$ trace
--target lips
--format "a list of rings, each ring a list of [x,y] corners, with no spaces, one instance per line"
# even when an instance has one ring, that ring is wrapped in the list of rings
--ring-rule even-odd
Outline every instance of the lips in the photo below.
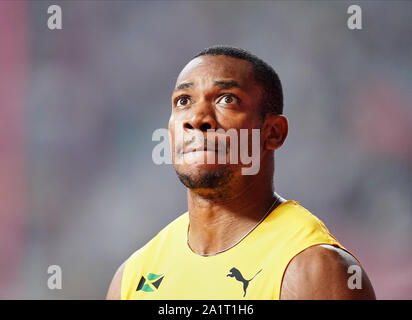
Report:
[[[190,152],[206,151],[206,148],[202,147],[186,147],[188,148],[184,148],[183,153],[183,154],[192,153]]]
[[[189,144],[185,146],[181,149],[182,151],[181,153],[185,154],[193,152],[207,152],[205,151],[220,153],[226,153],[229,146],[223,144],[219,142],[216,142],[211,140],[210,142],[206,142],[206,140],[204,144],[197,144],[199,143],[193,144]]]
[[[186,137],[182,144],[177,148],[177,154],[185,154],[197,152],[205,152],[226,153],[228,153],[229,143],[225,143],[227,137],[216,137],[212,137],[209,139],[203,136],[193,136],[189,137]]]
[[[183,149],[183,154],[185,154],[193,152],[203,152],[207,151],[214,152],[220,152],[224,151],[220,149],[216,149],[212,147],[208,148],[203,146],[199,147],[187,147]]]

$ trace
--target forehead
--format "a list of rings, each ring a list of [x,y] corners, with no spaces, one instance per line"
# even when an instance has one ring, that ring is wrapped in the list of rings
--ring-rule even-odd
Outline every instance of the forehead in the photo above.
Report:
[[[235,80],[244,88],[255,86],[253,67],[252,63],[248,61],[222,55],[214,56],[208,55],[204,55],[191,60],[183,69],[177,78],[176,85],[186,82],[192,82],[196,84],[198,82],[212,81],[222,79],[228,79]]]

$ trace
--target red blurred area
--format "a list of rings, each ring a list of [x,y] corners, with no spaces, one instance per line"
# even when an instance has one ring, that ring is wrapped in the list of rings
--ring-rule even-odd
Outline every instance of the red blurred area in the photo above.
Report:
[[[1,1],[0,6],[0,125],[0,248],[0,298],[7,298],[9,294],[8,288],[12,281],[21,254],[23,233],[22,229],[24,200],[23,147],[23,112],[25,85],[27,76],[27,51],[28,47],[27,28],[27,3],[23,1]]]
[[[354,103],[354,109],[351,115],[352,130],[357,140],[360,144],[371,152],[389,155],[400,160],[412,160],[412,154],[410,146],[410,138],[412,135],[412,116],[408,105],[409,101],[403,92],[394,83],[378,81],[372,81],[372,83],[362,88],[355,98]]]

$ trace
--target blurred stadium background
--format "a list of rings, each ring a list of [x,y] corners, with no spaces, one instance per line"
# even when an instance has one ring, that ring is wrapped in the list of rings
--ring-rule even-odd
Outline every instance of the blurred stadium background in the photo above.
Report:
[[[371,279],[379,299],[412,299],[412,205],[411,201],[412,127],[412,2],[358,1],[363,11],[363,31],[352,31],[346,28],[348,1],[264,1],[260,2],[236,1],[4,1],[0,2],[0,299],[103,299],[116,268],[133,252],[149,240],[165,225],[186,210],[186,193],[170,165],[157,166],[152,161],[152,132],[158,128],[166,128],[170,111],[170,94],[179,71],[197,51],[214,44],[228,44],[248,49],[274,66],[283,82],[285,99],[285,112],[290,122],[290,134],[285,144],[276,154],[276,190],[284,197],[298,201],[325,222],[332,233],[361,260]],[[47,6],[58,3],[63,9],[63,30],[51,31],[47,28]],[[55,264],[61,266],[63,273],[62,290],[49,290],[47,268]]]

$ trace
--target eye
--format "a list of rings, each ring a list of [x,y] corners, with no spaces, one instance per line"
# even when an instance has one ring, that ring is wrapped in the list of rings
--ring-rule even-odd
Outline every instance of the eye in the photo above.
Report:
[[[191,101],[189,96],[182,95],[184,96],[180,96],[175,99],[175,100],[176,107],[183,107],[187,106],[190,102]]]
[[[217,104],[222,104],[220,103],[231,105],[235,105],[240,103],[240,99],[236,96],[233,94],[225,94],[218,98]]]

